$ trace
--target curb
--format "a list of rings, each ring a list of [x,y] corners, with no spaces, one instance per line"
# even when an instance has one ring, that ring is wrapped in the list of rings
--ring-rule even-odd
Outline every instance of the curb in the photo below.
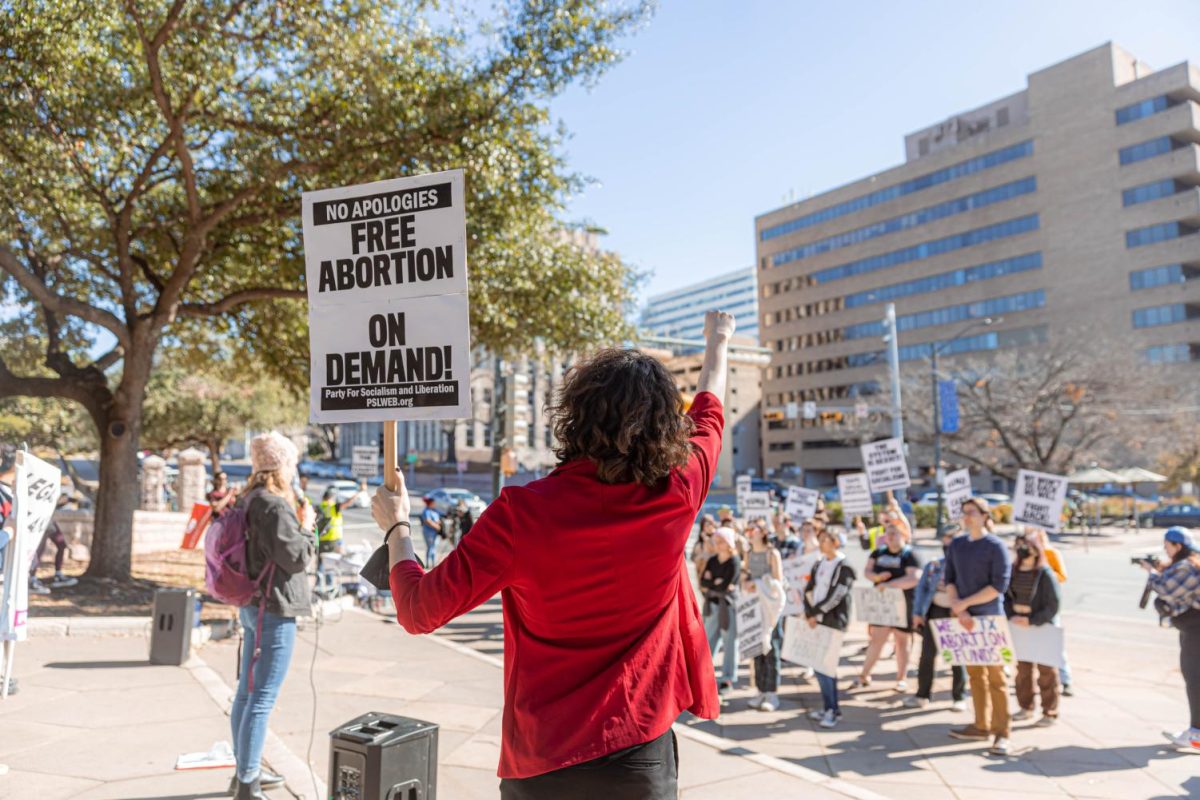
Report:
[[[152,617],[77,617],[64,617],[34,618],[27,621],[29,637],[132,636],[148,637],[151,633]],[[214,625],[201,625],[193,628],[191,638],[191,647],[197,648],[214,638]]]

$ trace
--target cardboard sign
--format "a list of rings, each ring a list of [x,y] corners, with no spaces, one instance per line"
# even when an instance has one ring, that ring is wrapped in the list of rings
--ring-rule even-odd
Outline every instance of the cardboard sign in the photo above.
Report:
[[[786,513],[793,521],[801,521],[811,519],[815,516],[820,495],[818,491],[797,486],[793,486],[788,489],[786,504]]]
[[[4,576],[5,580],[0,600],[0,641],[24,641],[27,637],[29,569],[34,553],[53,515],[61,489],[61,471],[27,452],[21,451],[16,454],[16,473],[13,487],[14,523],[11,528],[11,538],[5,550]]]
[[[1016,492],[1013,503],[1013,521],[1036,526],[1051,532],[1057,532],[1061,526],[1061,517],[1069,481],[1064,477],[1023,469],[1019,471],[1016,483]]]
[[[209,505],[202,503],[195,503],[186,526],[180,549],[189,550],[194,549],[210,523],[212,511]]]
[[[306,193],[303,197],[303,227],[310,320],[311,390],[311,419],[319,423],[470,418],[469,375],[470,347],[467,287],[464,179],[461,169],[447,172]]]
[[[772,507],[771,494],[768,492],[749,492],[739,500],[739,505],[743,514],[756,513],[769,513]]]
[[[1017,660],[1040,664],[1061,669],[1064,661],[1064,632],[1062,628],[1049,624],[1026,627],[1010,624],[1008,629],[1014,652]]]
[[[768,648],[760,599],[756,593],[741,593],[735,598],[734,611],[736,615],[736,636],[739,659],[749,659],[765,653]]]
[[[353,446],[352,451],[352,457],[351,472],[354,477],[363,479],[377,477],[379,473],[379,455],[377,446]]]
[[[969,470],[962,469],[946,474],[943,487],[944,499],[948,512],[949,520],[956,521],[962,518],[962,503],[972,496],[971,479]]]
[[[842,506],[843,518],[847,523],[855,516],[870,516],[873,512],[871,493],[866,474],[860,472],[844,474],[837,477],[838,490]]]
[[[781,658],[789,662],[812,668],[818,673],[836,678],[844,632],[822,625],[811,627],[803,617],[788,617],[785,621],[784,635],[781,652]]]
[[[901,628],[909,627],[906,604],[903,590],[892,588],[879,589],[872,586],[855,586],[852,590],[853,604],[857,620],[870,624],[884,627]]]
[[[947,665],[964,666],[1010,665],[1016,661],[1006,618],[1002,616],[980,616],[972,618],[973,626],[968,632],[956,617],[929,619],[925,623],[930,625],[942,660]]]
[[[786,586],[785,599],[785,605],[782,612],[783,616],[803,615],[804,611],[803,594],[813,570],[821,557],[819,552],[797,555],[782,561],[782,572]]]
[[[912,485],[903,449],[903,441],[898,438],[890,438],[862,445],[861,450],[864,467],[872,493],[882,493],[889,490],[903,489]]]

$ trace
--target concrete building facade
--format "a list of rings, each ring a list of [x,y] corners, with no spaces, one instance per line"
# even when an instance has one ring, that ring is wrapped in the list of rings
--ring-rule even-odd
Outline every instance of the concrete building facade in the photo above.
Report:
[[[763,381],[763,409],[774,411],[791,402],[815,401],[823,409],[851,410],[887,382],[882,320],[886,302],[896,303],[901,364],[925,364],[932,344],[952,337],[971,320],[989,316],[1001,322],[963,337],[943,351],[944,357],[1102,335],[1147,362],[1178,364],[1181,369],[1200,369],[1200,70],[1187,62],[1156,72],[1117,46],[1110,43],[1029,75],[1025,89],[905,137],[905,164],[756,218],[760,338],[773,353]],[[838,472],[860,468],[859,454],[821,420],[773,419],[763,425],[764,472],[818,486],[831,486]]]
[[[643,331],[659,337],[688,340],[702,340],[703,334],[704,313],[712,309],[720,309],[736,315],[738,326],[738,334],[757,343],[759,336],[756,272],[753,267],[740,269],[648,298],[641,320]],[[670,347],[674,352],[686,352],[692,348]]]

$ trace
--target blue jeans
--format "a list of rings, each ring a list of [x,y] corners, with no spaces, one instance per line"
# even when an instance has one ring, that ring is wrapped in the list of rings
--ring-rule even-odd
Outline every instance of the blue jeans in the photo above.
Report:
[[[732,684],[736,683],[737,673],[737,654],[736,617],[732,608],[729,609],[729,626],[722,632],[719,627],[719,609],[714,602],[709,613],[705,615],[704,620],[705,629],[711,654],[715,655],[718,644],[723,645],[723,660],[721,676],[721,680]]]
[[[830,676],[817,672],[816,675],[820,689],[825,710],[832,710],[840,714],[840,707],[838,701],[838,696],[837,681],[835,676]]]
[[[438,532],[430,527],[423,526],[423,535],[427,546],[425,564],[425,569],[431,569],[434,565],[436,554],[436,548],[438,537]]]
[[[268,728],[268,720],[289,667],[296,639],[296,619],[266,612],[263,617],[262,632],[257,630],[258,606],[245,606],[240,609],[240,618],[244,631],[240,675],[231,713],[231,725],[238,780],[247,784],[258,777]],[[254,692],[249,691],[249,678],[256,643],[261,641],[261,653],[254,667]]]
[[[1059,671],[1060,683],[1064,686],[1070,685],[1071,681],[1071,674],[1070,667],[1065,649],[1065,643],[1062,655],[1063,664]],[[1061,627],[1061,621],[1058,615],[1052,620],[1051,624]]]

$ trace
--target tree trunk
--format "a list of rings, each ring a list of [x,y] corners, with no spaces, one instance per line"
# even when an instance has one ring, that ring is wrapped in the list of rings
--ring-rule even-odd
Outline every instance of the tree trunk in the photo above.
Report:
[[[216,474],[220,471],[220,448],[221,442],[208,441],[205,445],[209,451],[212,469],[212,473],[215,479]]]
[[[133,516],[138,504],[138,432],[140,425],[140,406],[135,415],[121,413],[116,404],[104,420],[97,420],[100,444],[99,486],[97,491],[90,559],[86,574],[91,577],[109,578],[122,582],[130,580]]]

